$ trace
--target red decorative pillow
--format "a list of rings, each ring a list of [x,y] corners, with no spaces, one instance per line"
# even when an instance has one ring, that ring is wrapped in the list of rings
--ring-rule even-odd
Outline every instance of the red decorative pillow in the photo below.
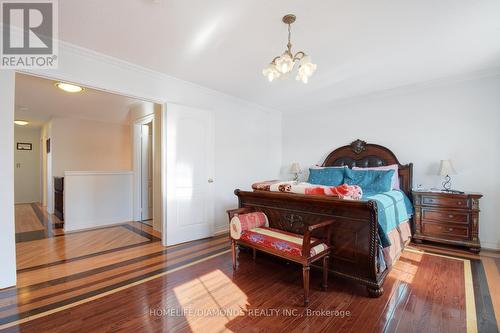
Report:
[[[242,232],[248,230],[260,227],[269,225],[267,217],[264,213],[260,212],[252,212],[254,213],[240,214],[236,215],[231,219],[230,224],[230,232],[231,238],[236,239],[240,239]]]

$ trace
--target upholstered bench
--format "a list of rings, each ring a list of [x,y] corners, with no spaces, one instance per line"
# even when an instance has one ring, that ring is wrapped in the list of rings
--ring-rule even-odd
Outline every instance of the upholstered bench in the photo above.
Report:
[[[252,248],[253,252],[253,259],[255,260],[257,250],[270,254],[295,262],[302,264],[303,268],[304,305],[309,304],[309,273],[311,263],[323,259],[323,279],[322,286],[325,291],[327,287],[330,237],[330,228],[333,222],[331,219],[317,224],[307,226],[304,231],[303,235],[296,234],[274,228],[269,227],[267,216],[261,212],[256,212],[247,208],[241,208],[228,211],[230,223],[230,233],[232,253],[233,270],[237,270],[238,266],[238,244]],[[328,235],[327,239],[318,239],[311,236],[312,232],[322,228],[328,228],[329,230],[324,234]]]

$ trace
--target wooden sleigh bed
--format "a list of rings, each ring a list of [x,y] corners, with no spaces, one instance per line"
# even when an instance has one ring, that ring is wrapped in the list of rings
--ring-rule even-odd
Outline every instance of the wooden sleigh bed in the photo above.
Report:
[[[368,293],[371,297],[380,297],[383,293],[383,283],[391,267],[379,272],[377,268],[377,257],[379,253],[378,238],[377,203],[371,200],[365,201],[344,200],[332,197],[261,191],[242,191],[238,189],[234,191],[239,200],[239,208],[250,208],[254,210],[263,212],[268,216],[270,227],[301,234],[305,226],[318,223],[327,219],[333,219],[334,222],[331,229],[331,242],[332,248],[330,258],[329,271],[335,275],[366,286]],[[357,140],[348,145],[336,149],[327,156],[322,166],[330,166],[369,167],[398,164],[399,170],[400,189],[410,197],[413,164],[401,165],[392,151],[385,147]]]

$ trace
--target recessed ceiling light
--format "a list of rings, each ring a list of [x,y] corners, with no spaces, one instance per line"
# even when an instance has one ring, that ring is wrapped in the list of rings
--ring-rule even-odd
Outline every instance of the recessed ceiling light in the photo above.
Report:
[[[60,82],[58,82],[54,85],[58,88],[64,91],[72,93],[75,93],[83,91],[83,88],[79,86],[71,84]]]
[[[29,122],[28,121],[20,120],[15,120],[14,122],[16,125],[25,126],[29,124]]]

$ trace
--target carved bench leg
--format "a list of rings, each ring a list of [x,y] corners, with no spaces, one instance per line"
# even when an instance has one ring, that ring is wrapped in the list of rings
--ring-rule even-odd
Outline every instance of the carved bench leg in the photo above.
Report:
[[[373,288],[375,287],[367,287],[367,289],[369,296],[373,298],[377,298],[383,295],[384,291],[383,287]]]
[[[306,265],[304,265],[303,268],[303,276],[304,296],[304,306],[307,306],[309,302],[309,280],[310,266]]]
[[[256,259],[256,249],[254,248],[252,248],[253,252],[253,261],[257,260]]]
[[[234,272],[238,267],[238,247],[236,241],[232,239],[231,241],[232,259],[232,264]]]
[[[323,280],[322,287],[324,291],[326,291],[328,287],[328,269],[329,257],[328,255],[323,258]]]

